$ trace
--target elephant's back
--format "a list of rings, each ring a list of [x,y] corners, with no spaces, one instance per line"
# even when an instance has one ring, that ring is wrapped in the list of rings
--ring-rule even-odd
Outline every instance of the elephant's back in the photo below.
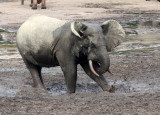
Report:
[[[48,31],[52,30],[53,31],[58,28],[62,26],[66,23],[70,21],[55,19],[57,18],[53,18],[46,16],[38,14],[35,15],[31,16],[30,18],[23,23],[20,29],[22,28],[29,31],[30,30],[34,30],[32,29],[39,28],[39,29],[42,28],[44,30]]]
[[[27,39],[32,38],[32,39],[36,39],[36,37],[41,37],[39,38],[44,39],[43,37],[45,37],[45,41],[46,40],[51,38],[49,37],[52,37],[53,32],[58,28],[62,26],[68,22],[69,21],[64,20],[60,20],[58,19],[45,16],[38,14],[32,16],[22,24],[17,33],[17,39],[26,39],[23,37],[28,36]]]
[[[49,49],[55,38],[53,36],[53,32],[60,27],[67,23],[68,21],[56,19],[41,15],[35,15],[33,16],[32,16],[22,24],[17,33],[17,45],[19,49],[26,50],[30,49],[31,50],[36,53],[37,52],[43,47],[44,51],[45,50]]]

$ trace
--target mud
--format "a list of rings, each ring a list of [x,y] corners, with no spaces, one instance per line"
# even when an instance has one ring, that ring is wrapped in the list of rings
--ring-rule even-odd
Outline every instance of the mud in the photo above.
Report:
[[[103,92],[82,70],[79,66],[78,69],[78,73],[77,90],[75,94],[66,94],[66,87],[64,81],[63,73],[59,67],[55,68],[46,68],[42,71],[44,79],[45,84],[49,91],[38,90],[32,87],[32,81],[31,77],[22,60],[18,61],[11,61],[9,60],[1,61],[0,65],[0,82],[1,80],[0,89],[1,98],[0,100],[1,114],[29,114],[67,114],[65,113],[72,114],[123,114],[121,113],[130,114],[140,114],[138,113],[147,114],[158,114],[160,109],[160,102],[159,104],[160,96],[160,84],[159,86],[160,78],[160,51],[149,52],[147,51],[143,53],[137,53],[122,55],[111,55],[111,69],[113,73],[113,76],[106,74],[105,75],[109,83],[116,85],[116,92],[114,93]]]
[[[110,93],[102,91],[102,89],[85,74],[82,68],[78,65],[78,76],[76,94],[66,94],[67,91],[63,74],[60,67],[50,68],[43,68],[42,73],[47,91],[33,88],[33,82],[30,74],[20,56],[15,44],[15,38],[17,30],[22,23],[16,23],[0,26],[0,97],[0,115],[21,115],[25,114],[56,115],[86,115],[86,114],[90,115],[125,114],[123,115],[132,114],[130,115],[141,114],[158,115],[160,111],[160,40],[160,16],[157,10],[153,10],[144,11],[137,9],[128,10],[118,9],[114,7],[121,6],[131,5],[131,3],[107,3],[103,4],[99,3],[88,3],[76,6],[76,7],[99,8],[109,9],[105,12],[112,14],[122,13],[124,16],[114,17],[110,17],[98,19],[77,19],[77,21],[82,21],[101,24],[103,22],[109,19],[114,19],[120,22],[125,30],[127,39],[120,46],[115,49],[115,51],[110,53],[111,64],[110,68],[113,74],[105,73],[104,75],[110,85],[115,85],[116,89],[115,93]]]

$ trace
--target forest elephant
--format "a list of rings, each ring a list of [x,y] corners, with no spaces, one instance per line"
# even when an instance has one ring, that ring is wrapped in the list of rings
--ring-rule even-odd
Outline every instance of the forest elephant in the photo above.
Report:
[[[46,9],[46,0],[31,0],[30,8],[31,6],[33,10],[34,9],[37,9],[37,4],[40,4],[41,2],[41,9]],[[24,0],[21,0],[21,4],[23,5],[24,4]]]
[[[34,87],[39,88],[45,88],[41,74],[42,67],[51,67],[60,66],[64,74],[66,84],[68,93],[74,93],[76,89],[77,73],[77,64],[80,64],[88,76],[92,79],[105,91],[114,92],[114,87],[109,85],[105,78],[102,74],[108,71],[109,73],[110,61],[108,52],[113,50],[113,48],[120,44],[125,38],[125,33],[121,25],[115,20],[111,20],[107,21],[100,25],[97,24],[85,23],[74,21],[68,21],[56,19],[41,15],[34,15],[22,24],[17,33],[16,41],[18,49],[27,67],[31,74],[34,83]]]

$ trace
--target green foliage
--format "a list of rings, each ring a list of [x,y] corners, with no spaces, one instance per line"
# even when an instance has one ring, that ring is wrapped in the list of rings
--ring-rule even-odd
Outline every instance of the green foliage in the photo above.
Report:
[[[0,32],[8,32],[6,30],[2,29],[0,29]]]
[[[2,35],[0,33],[0,41],[4,40],[2,39]]]
[[[135,29],[138,27],[139,22],[137,21],[134,21],[126,23],[126,28]]]

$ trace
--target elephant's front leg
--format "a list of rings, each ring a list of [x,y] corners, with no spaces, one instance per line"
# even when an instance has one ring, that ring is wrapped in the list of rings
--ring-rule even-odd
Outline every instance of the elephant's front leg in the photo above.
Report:
[[[46,9],[46,0],[42,0],[41,10],[42,9]]]
[[[31,6],[32,8],[33,2],[33,0],[31,0],[30,8]]]
[[[21,0],[21,5],[24,5],[24,0]]]
[[[80,63],[80,64],[88,76],[96,82],[103,90],[104,91],[115,92],[115,87],[114,86],[110,86],[107,82],[103,75],[102,75],[98,77],[93,74],[90,69],[89,66],[88,62],[87,61],[85,62]]]
[[[37,0],[33,0],[32,10],[33,9],[37,9]]]
[[[57,54],[56,52],[56,56],[60,66],[61,67],[64,74],[65,79],[67,87],[67,92],[70,93],[75,93],[76,88],[77,74],[77,65],[75,64],[74,57],[71,57],[73,56],[67,54],[67,53],[62,52],[58,52]]]

